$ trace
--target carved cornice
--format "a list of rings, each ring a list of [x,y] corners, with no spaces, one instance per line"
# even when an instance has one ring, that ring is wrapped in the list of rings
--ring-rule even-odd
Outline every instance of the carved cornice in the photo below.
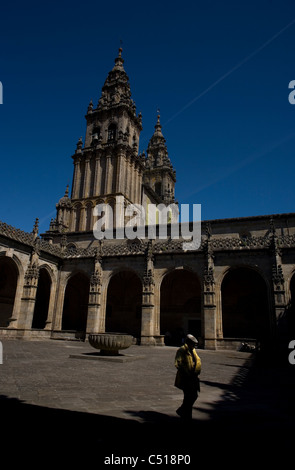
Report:
[[[74,258],[95,257],[97,254],[97,247],[80,248],[70,243],[65,247],[64,238],[61,244],[55,244],[41,238],[35,238],[33,233],[28,233],[0,221],[0,235],[12,240],[19,242],[36,250],[50,254],[60,258]],[[269,250],[273,248],[273,240],[271,236],[241,238],[225,237],[219,238],[212,236],[210,238],[210,254],[225,251],[232,251]],[[119,256],[146,255],[148,246],[151,255],[149,240],[126,240],[112,241],[104,240],[100,252],[100,257],[114,257]],[[166,239],[168,240],[154,240],[152,246],[152,254],[156,255],[179,253],[184,253],[182,240]],[[281,250],[295,248],[295,235],[283,235],[276,238],[276,245]],[[186,251],[187,254],[205,253],[208,248],[208,239],[206,235],[202,238],[200,247],[194,251]]]

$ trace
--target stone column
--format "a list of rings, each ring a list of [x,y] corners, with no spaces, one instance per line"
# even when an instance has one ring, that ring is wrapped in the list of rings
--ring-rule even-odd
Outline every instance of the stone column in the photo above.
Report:
[[[139,168],[138,164],[136,164],[135,171],[135,203],[138,204],[140,203],[139,192]]]
[[[142,306],[141,340],[141,345],[149,345],[164,344],[164,337],[162,338],[159,336],[155,335],[155,316],[154,293],[154,288],[155,284],[154,277],[153,254],[152,249],[152,242],[150,241],[148,245],[145,257],[146,266],[145,271],[143,278]]]
[[[87,319],[86,334],[104,332],[104,320],[101,315],[101,288],[102,268],[101,264],[102,260],[101,251],[101,243],[99,247],[96,251],[94,263],[94,270],[91,277],[90,282],[90,287]]]
[[[58,274],[57,283],[56,294],[55,299],[54,312],[52,320],[52,330],[55,331],[61,331],[62,327],[62,317],[63,311],[64,301],[66,286],[66,273],[61,271],[61,269],[60,269]]]
[[[50,293],[50,297],[49,301],[47,318],[45,324],[45,330],[51,330],[52,328],[52,324],[54,311],[54,307],[56,294],[56,279],[52,279],[52,283]]]
[[[106,161],[105,165],[106,165],[105,177],[104,194],[108,194],[109,192],[108,190],[110,177],[109,173],[110,163],[110,155],[106,156]]]
[[[142,180],[142,169],[140,168],[138,168],[138,203],[140,204],[142,203],[141,196]]]
[[[80,212],[79,229],[79,231],[85,231],[86,229],[86,207],[82,206],[81,205]]]
[[[271,244],[271,250],[273,259],[272,272],[273,299],[274,305],[274,313],[275,317],[274,319],[270,318],[270,337],[274,337],[281,318],[284,315],[287,303],[286,302],[285,281],[283,273],[282,264],[282,254],[277,237],[273,219],[270,220]]]
[[[207,225],[207,241],[205,249],[205,262],[203,282],[203,316],[202,320],[204,336],[204,347],[207,349],[216,349],[217,326],[216,315],[215,283],[214,276],[214,259],[213,252],[210,241],[211,233],[210,227]]]
[[[36,261],[31,261],[29,265],[25,274],[25,280],[23,290],[23,294],[21,300],[21,306],[20,311],[21,311],[18,323],[18,329],[31,329],[32,325],[33,317],[35,306],[36,296],[38,284],[39,270]]]
[[[89,196],[90,182],[90,160],[88,156],[85,160],[84,178],[83,189],[83,197],[86,198]]]
[[[132,203],[135,203],[135,196],[136,182],[135,178],[136,176],[136,172],[135,165],[133,161],[134,156],[131,156],[131,164],[130,168],[131,178],[130,190],[131,188],[130,194],[130,198]]]
[[[80,158],[76,158],[74,162],[74,174],[73,181],[72,198],[75,199],[79,198],[79,189],[81,176],[80,163],[81,159]]]
[[[216,332],[217,328],[216,321],[216,312],[215,291],[214,272],[213,267],[209,267],[204,270],[203,308],[204,340],[204,345],[206,349],[216,349],[216,339],[217,335]]]
[[[276,319],[278,321],[285,310],[286,306],[285,285],[284,287],[285,282],[282,267],[282,265],[274,263],[272,269],[272,278],[273,286],[274,300]]]
[[[126,155],[125,164],[125,179],[126,183],[125,184],[125,190],[126,196],[130,201],[131,197],[131,193],[130,191],[131,183],[131,166],[128,155]]]
[[[100,157],[96,155],[95,166],[94,187],[94,196],[98,196],[100,195],[101,185],[101,170]]]
[[[114,191],[115,193],[119,193],[122,192],[121,187],[122,181],[122,173],[121,175],[122,169],[122,156],[120,153],[117,158],[116,170],[115,179],[115,186]]]
[[[126,195],[127,189],[127,185],[126,187],[127,181],[127,175],[126,158],[124,154],[121,154],[120,170],[118,186],[118,192],[122,193],[122,194]]]

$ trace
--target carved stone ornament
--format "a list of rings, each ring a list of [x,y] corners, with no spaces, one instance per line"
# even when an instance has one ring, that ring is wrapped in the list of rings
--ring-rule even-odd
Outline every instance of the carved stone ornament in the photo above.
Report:
[[[212,266],[205,268],[204,273],[204,283],[206,290],[207,290],[215,284],[214,275],[214,270]]]
[[[0,235],[19,242],[33,248],[38,255],[41,251],[48,253],[60,258],[93,257],[97,251],[95,247],[73,249],[72,247],[65,250],[60,244],[55,244],[51,243],[45,239],[35,238],[33,233],[28,233],[0,221]],[[244,239],[230,237],[222,238],[214,238],[211,234],[210,239],[210,250],[208,253],[208,240],[207,236],[202,238],[200,247],[195,251],[207,253],[211,257],[213,252],[223,251],[250,250],[265,250],[273,248],[273,240],[272,236],[249,237]],[[134,240],[123,240],[117,243],[107,243],[101,244],[100,252],[102,257],[117,256],[126,256],[134,254],[145,255],[149,241],[136,239]],[[176,253],[183,253],[183,240],[178,240],[169,239],[167,240],[153,240],[153,255],[157,254]],[[276,237],[276,244],[275,248],[277,253],[281,253],[281,250],[295,247],[295,235],[282,235]]]
[[[29,265],[25,274],[25,286],[27,286],[36,285],[39,275],[39,269],[37,265],[35,264],[31,264],[33,265]]]
[[[101,279],[101,274],[97,271],[96,271],[92,273],[90,280],[90,286],[92,290],[94,288],[101,285],[102,284]]]
[[[284,282],[284,277],[282,267],[281,265],[275,266],[277,265],[273,265],[272,272],[272,278],[275,285],[277,287],[283,284]]]

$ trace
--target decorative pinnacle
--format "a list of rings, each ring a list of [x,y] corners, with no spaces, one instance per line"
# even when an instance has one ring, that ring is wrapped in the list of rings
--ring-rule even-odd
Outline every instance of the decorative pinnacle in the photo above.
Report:
[[[39,227],[39,218],[36,218],[35,221],[32,233],[33,233],[35,237],[38,235]]]
[[[162,130],[161,132],[162,127],[160,121],[160,114],[158,109],[157,111],[158,115],[157,116],[157,122],[155,126],[155,131],[154,135],[160,136],[163,137]]]
[[[124,61],[122,57],[122,47],[119,48],[117,59],[116,57],[115,62],[115,67],[123,67],[123,65]]]
[[[87,112],[90,113],[92,112],[93,108],[93,102],[91,98],[89,105],[88,106]]]

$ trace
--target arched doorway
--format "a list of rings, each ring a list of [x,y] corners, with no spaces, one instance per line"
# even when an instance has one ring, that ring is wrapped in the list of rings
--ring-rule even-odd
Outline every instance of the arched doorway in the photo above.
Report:
[[[132,334],[135,338],[139,339],[141,335],[141,316],[142,294],[142,283],[138,275],[132,271],[125,270],[113,275],[109,283],[107,294],[106,321],[105,328],[106,332],[118,332]]]
[[[51,278],[46,268],[40,268],[39,273],[38,285],[37,289],[35,305],[33,320],[32,324],[32,328],[40,329],[44,329],[47,320],[49,303],[51,287]]]
[[[71,277],[68,281],[65,292],[62,320],[62,328],[63,330],[80,332],[85,335],[86,329],[90,283],[89,278],[83,273],[79,272]]]
[[[17,267],[15,263],[11,258],[5,257],[0,257],[0,327],[7,327],[9,323],[9,319],[11,318],[13,311],[16,291],[18,278],[18,271]]]
[[[221,288],[222,310],[223,338],[257,339],[261,340],[269,338],[270,333],[270,316],[267,289],[266,283],[260,274],[253,269],[245,267],[231,269],[225,276],[222,282]]]
[[[201,327],[201,286],[197,275],[189,270],[183,269],[178,269],[166,274],[161,284],[160,297],[160,334],[165,336],[165,345],[178,345],[182,344],[183,339],[188,332],[197,337],[202,336]]]

